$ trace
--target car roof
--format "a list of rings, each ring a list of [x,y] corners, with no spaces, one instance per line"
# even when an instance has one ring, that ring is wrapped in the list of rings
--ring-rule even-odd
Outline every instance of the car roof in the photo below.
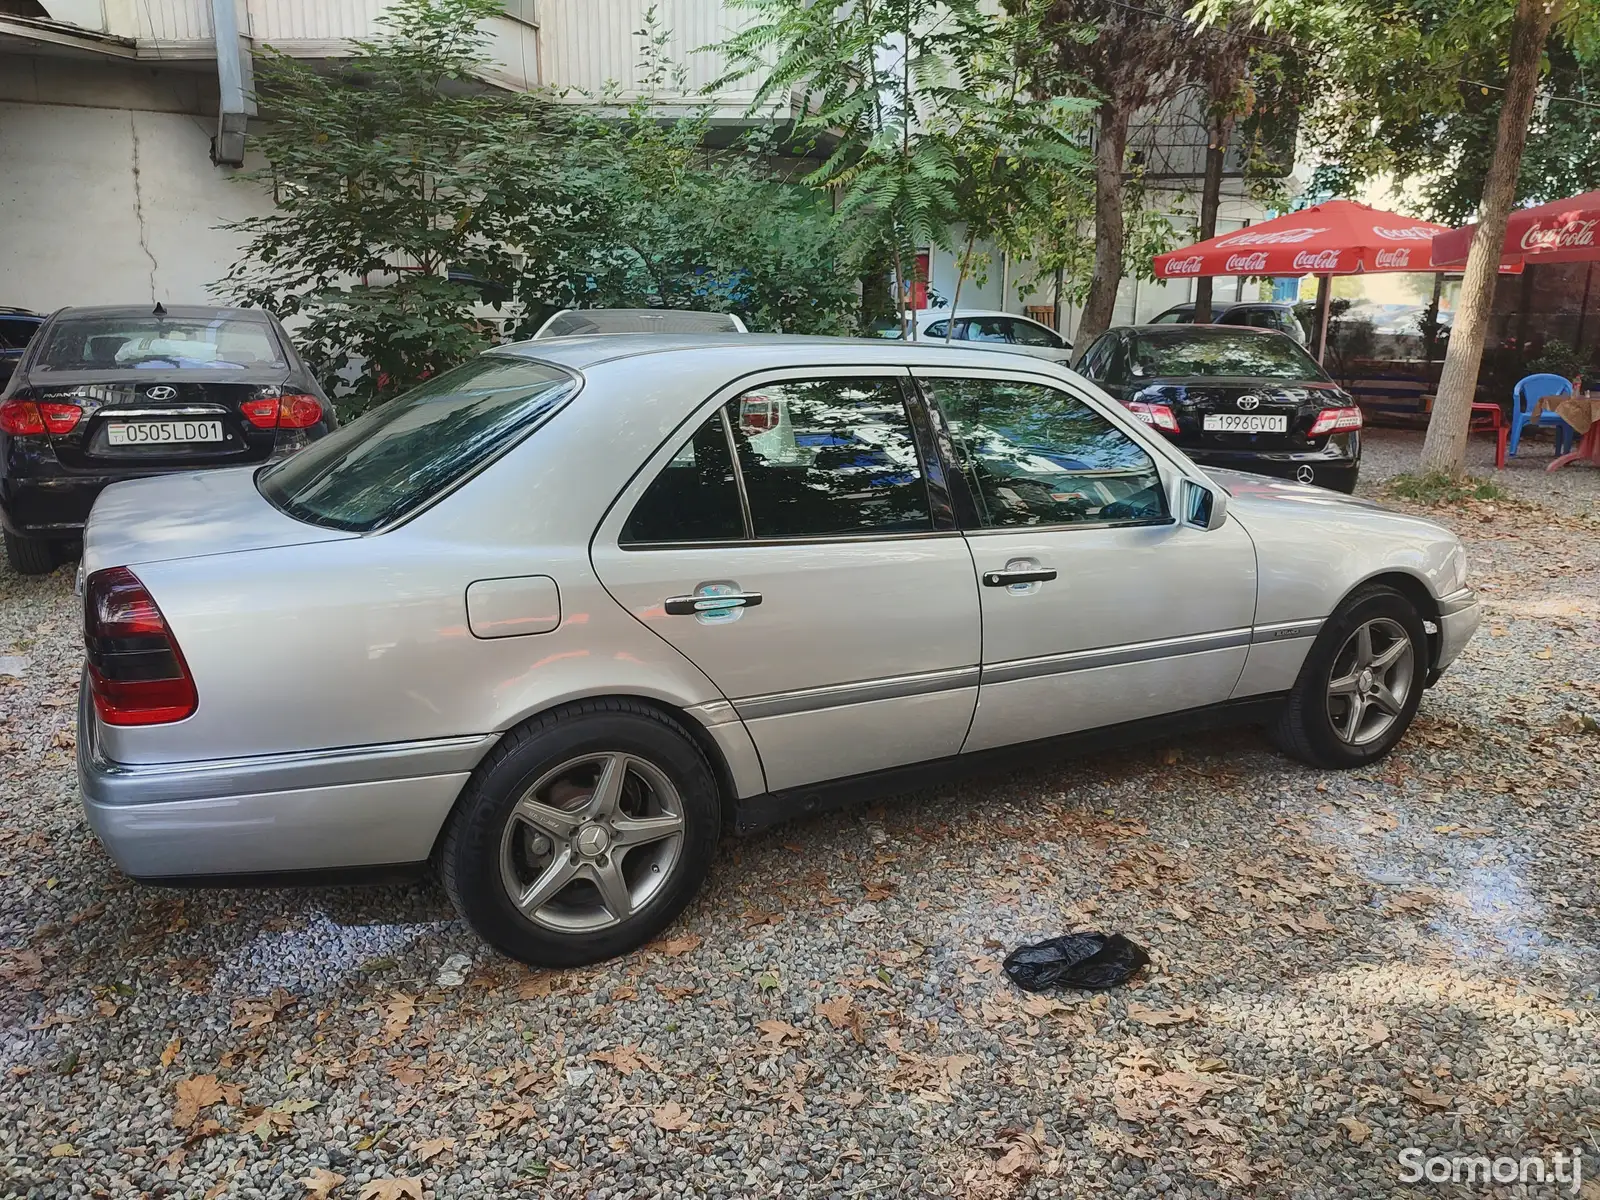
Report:
[[[1146,323],[1148,324],[1117,326],[1113,327],[1107,332],[1148,334],[1160,336],[1184,336],[1188,337],[1222,335],[1230,337],[1247,336],[1274,337],[1287,337],[1282,331],[1254,326],[1201,324]]]
[[[110,319],[161,316],[175,318],[228,319],[270,323],[270,317],[264,310],[196,305],[167,305],[161,314],[155,313],[153,305],[119,305],[115,306],[87,306],[62,308],[54,314],[57,318],[69,319],[84,318]]]
[[[607,362],[658,355],[689,353],[726,357],[730,363],[741,365],[752,359],[774,367],[822,365],[897,367],[925,365],[996,366],[1000,358],[1008,369],[1049,370],[1049,361],[1008,351],[978,348],[980,344],[932,342],[924,344],[907,340],[823,337],[775,334],[728,334],[623,334],[571,336],[512,343],[493,348],[485,353],[518,356],[581,371]]]
[[[987,317],[991,316],[1008,317],[1031,321],[1034,319],[1022,314],[1000,310],[974,309],[949,310],[937,309],[919,312],[916,319],[920,322],[951,317]]]

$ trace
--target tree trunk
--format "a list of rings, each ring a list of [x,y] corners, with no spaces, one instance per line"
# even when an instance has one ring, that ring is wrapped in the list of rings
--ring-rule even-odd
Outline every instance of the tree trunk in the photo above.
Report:
[[[1121,274],[1125,232],[1123,173],[1128,127],[1128,113],[1112,99],[1101,104],[1099,115],[1099,135],[1095,159],[1095,256],[1090,283],[1075,337],[1076,344],[1087,345],[1107,329],[1112,321]]]
[[[1469,252],[1460,297],[1421,458],[1422,471],[1459,473],[1464,463],[1467,434],[1508,217],[1513,203],[1538,82],[1543,49],[1555,19],[1557,6],[1542,0],[1518,0],[1512,28],[1505,93],[1479,214],[1479,221]]]
[[[1225,121],[1213,121],[1206,157],[1199,216],[1199,242],[1215,237],[1228,132]],[[1198,324],[1212,321],[1213,276],[1201,276],[1196,281],[1195,307],[1193,321]]]

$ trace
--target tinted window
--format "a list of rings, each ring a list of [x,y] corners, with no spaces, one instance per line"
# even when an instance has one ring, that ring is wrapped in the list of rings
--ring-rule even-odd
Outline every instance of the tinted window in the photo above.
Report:
[[[378,408],[261,473],[257,483],[264,497],[293,518],[329,527],[364,532],[401,517],[439,494],[476,468],[512,446],[567,401],[576,386],[572,377],[552,367],[516,358],[486,355],[442,374]]]
[[[975,318],[962,323],[961,337],[966,340],[984,342],[1007,342],[1011,340],[1009,332],[1011,321],[1001,318]]]
[[[1080,359],[1076,367],[1079,372],[1092,379],[1099,379],[1103,377],[1111,356],[1114,340],[1111,335],[1104,335],[1093,343]]]
[[[20,350],[26,347],[29,341],[40,325],[38,321],[9,318],[0,318],[0,349]]]
[[[1013,320],[1011,324],[1012,339],[1018,344],[1056,348],[1060,347],[1060,339],[1051,331],[1043,326],[1024,320]]]
[[[927,530],[932,528],[928,498],[899,383],[894,379],[845,378],[769,385],[742,395],[727,405],[756,537],[795,537]]]
[[[1317,380],[1327,379],[1314,360],[1295,342],[1283,335],[1222,326],[1202,326],[1179,330],[1141,333],[1133,337],[1132,358],[1136,377],[1241,376]]]
[[[949,323],[946,319],[929,324],[923,332],[924,338],[942,340],[946,338],[949,328]]]
[[[986,526],[1003,527],[1164,520],[1167,515],[1159,475],[1150,456],[1119,427],[1072,395],[1042,384],[992,380],[937,378],[924,381],[949,426],[960,467],[966,475]]]
[[[171,369],[244,370],[287,365],[272,329],[265,321],[238,318],[162,317],[150,315],[119,317],[67,317],[53,323],[34,369],[71,371],[106,369]]]
[[[719,411],[706,421],[665,466],[635,506],[619,538],[622,543],[695,542],[737,539],[744,537],[743,516],[726,436]]]
[[[1183,310],[1170,310],[1159,315],[1152,319],[1151,324],[1170,324],[1192,322],[1193,310]]]

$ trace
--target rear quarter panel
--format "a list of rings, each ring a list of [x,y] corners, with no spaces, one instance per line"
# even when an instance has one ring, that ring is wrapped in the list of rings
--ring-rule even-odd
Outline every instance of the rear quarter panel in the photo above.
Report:
[[[637,467],[729,373],[694,367],[689,356],[652,357],[649,372],[594,367],[582,393],[533,436],[409,523],[384,533],[333,541],[140,564],[134,568],[164,611],[196,680],[200,706],[192,718],[171,725],[102,731],[107,756],[124,763],[182,762],[498,732],[558,703],[599,694],[635,694],[685,708],[722,698],[712,683],[684,657],[629,616],[601,587],[589,563],[589,540],[602,515]],[[465,595],[472,581],[522,576],[551,575],[560,590],[561,623],[550,633],[483,640],[468,628]]]

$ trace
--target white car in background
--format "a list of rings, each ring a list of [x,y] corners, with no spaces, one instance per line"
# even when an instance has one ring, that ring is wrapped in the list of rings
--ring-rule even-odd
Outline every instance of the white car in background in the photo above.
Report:
[[[913,316],[917,341],[961,343],[970,348],[980,347],[1027,354],[1066,365],[1070,363],[1072,344],[1046,325],[1021,315],[995,310],[963,309],[953,313],[949,309],[918,310]],[[898,341],[903,335],[901,327],[891,320],[875,324],[871,333],[877,337]]]
[[[597,309],[563,309],[547,319],[533,336],[535,340],[569,336],[628,333],[665,334],[748,333],[747,327],[737,315],[689,309]]]

